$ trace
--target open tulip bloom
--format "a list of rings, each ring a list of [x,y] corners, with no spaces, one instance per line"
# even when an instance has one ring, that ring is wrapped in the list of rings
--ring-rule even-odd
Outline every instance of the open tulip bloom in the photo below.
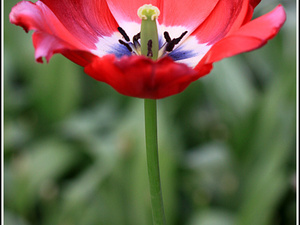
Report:
[[[261,47],[277,34],[286,19],[285,11],[281,5],[261,17],[252,20],[253,12],[260,0],[141,0],[40,0],[35,3],[23,1],[14,6],[9,16],[10,22],[23,27],[26,32],[33,30],[33,43],[35,50],[35,58],[37,62],[43,62],[43,56],[49,61],[53,54],[60,53],[75,63],[83,67],[85,73],[97,80],[108,84],[121,94],[145,99],[146,138],[149,178],[154,224],[165,224],[160,187],[157,150],[156,119],[156,100],[180,93],[192,82],[209,73],[213,63],[224,58]]]

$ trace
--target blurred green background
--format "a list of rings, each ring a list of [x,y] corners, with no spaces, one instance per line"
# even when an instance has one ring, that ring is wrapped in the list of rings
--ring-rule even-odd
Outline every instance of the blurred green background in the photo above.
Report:
[[[10,24],[7,18],[11,8],[18,0],[5,0],[4,23],[4,120],[4,182],[5,225],[152,225],[145,155],[143,105],[143,100],[120,95],[107,85],[96,81],[83,73],[83,69],[59,55],[55,55],[49,63],[39,64],[35,63],[31,34],[26,34],[21,28]],[[270,11],[279,3],[283,4],[287,12],[287,21],[278,35],[261,49],[217,62],[211,74],[192,84],[182,93],[159,101],[158,106],[160,160],[162,177],[162,185],[168,225],[291,225],[296,223],[295,200],[296,128],[296,1],[263,0],[254,13],[256,17]]]

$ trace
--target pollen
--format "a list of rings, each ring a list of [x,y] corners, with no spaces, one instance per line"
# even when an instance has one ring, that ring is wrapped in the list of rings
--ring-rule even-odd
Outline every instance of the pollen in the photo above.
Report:
[[[148,20],[149,19],[153,20],[157,19],[160,14],[160,10],[157,7],[150,4],[146,4],[144,5],[139,8],[137,13],[140,18],[140,19],[144,20]]]

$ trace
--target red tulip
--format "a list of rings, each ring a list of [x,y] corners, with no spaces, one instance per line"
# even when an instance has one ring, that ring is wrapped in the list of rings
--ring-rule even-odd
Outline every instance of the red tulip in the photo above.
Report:
[[[60,53],[74,62],[84,67],[84,72],[99,81],[107,83],[122,94],[135,97],[157,99],[180,93],[192,82],[209,73],[213,63],[224,58],[261,47],[277,34],[286,19],[285,11],[281,5],[277,6],[274,10],[258,18],[251,20],[254,9],[261,0],[187,0],[183,1],[163,0],[40,0],[35,3],[23,1],[14,6],[9,16],[12,23],[23,27],[25,31],[34,30],[33,37],[36,62],[43,62],[42,57],[49,61],[53,54]],[[157,60],[141,55],[139,35],[141,20],[137,15],[137,11],[143,4],[151,4],[157,6],[161,12],[157,20],[159,48]]]

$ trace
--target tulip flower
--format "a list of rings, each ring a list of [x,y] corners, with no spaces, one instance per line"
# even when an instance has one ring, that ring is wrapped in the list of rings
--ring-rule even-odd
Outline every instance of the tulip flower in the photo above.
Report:
[[[23,27],[25,31],[33,30],[33,43],[35,50],[35,57],[37,62],[43,62],[43,56],[48,62],[54,53],[60,53],[74,62],[84,67],[84,72],[99,81],[107,83],[120,93],[128,96],[153,99],[158,99],[170,96],[181,92],[192,82],[209,73],[214,62],[244,52],[256,49],[266,44],[268,40],[274,37],[284,23],[286,16],[283,8],[280,4],[272,11],[251,21],[254,9],[260,1],[256,0],[187,0],[183,1],[161,0],[129,0],[40,0],[35,3],[23,1],[14,6],[10,14],[10,22]],[[141,54],[141,20],[137,14],[139,7],[150,3],[158,8],[159,15],[153,20],[157,25],[157,42],[153,50],[157,55],[155,59]]]
[[[35,3],[23,1],[14,6],[10,14],[11,23],[22,26],[25,31],[33,30],[33,43],[35,50],[35,57],[37,62],[43,62],[43,56],[48,62],[54,53],[60,53],[72,61],[84,67],[84,72],[97,80],[108,84],[121,94],[145,99],[145,127],[147,160],[153,219],[153,225],[166,225],[163,205],[158,162],[156,100],[180,93],[192,82],[209,73],[213,63],[227,57],[259,48],[265,44],[278,33],[286,18],[285,12],[282,6],[278,5],[274,10],[252,21],[253,12],[260,0],[153,0],[40,0]]]

